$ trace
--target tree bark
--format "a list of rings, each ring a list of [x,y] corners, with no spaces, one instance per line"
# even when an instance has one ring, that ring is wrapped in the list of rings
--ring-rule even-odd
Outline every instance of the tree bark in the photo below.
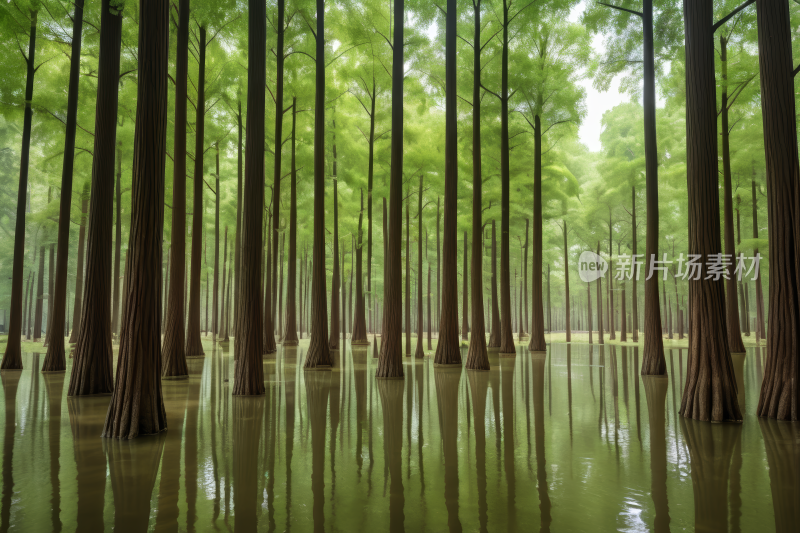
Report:
[[[218,141],[215,145],[215,211],[214,234],[214,256],[213,277],[212,310],[212,338],[214,341],[219,333],[219,261],[220,257],[219,250],[220,230],[219,232],[220,188],[219,165],[219,145]]]
[[[333,263],[331,297],[331,322],[329,344],[330,350],[339,350],[340,334],[340,303],[339,299],[340,283],[339,256],[339,251],[338,244],[339,240],[338,203],[338,182],[335,153],[336,147],[335,142],[333,148],[334,152],[333,173],[333,190],[334,188],[333,200],[334,204],[333,209],[334,222],[333,229]]]
[[[200,310],[201,260],[200,253],[204,246],[201,242],[203,235],[203,226],[204,142],[205,120],[205,77],[207,34],[205,27],[199,27],[199,55],[196,110],[195,127],[195,150],[193,180],[193,208],[192,231],[192,247],[188,318],[186,338],[185,356],[200,356],[204,355],[200,334]],[[206,294],[206,330],[208,313],[207,298]],[[208,295],[208,282],[206,290]]]
[[[644,341],[641,375],[666,375],[666,363],[664,359],[661,314],[658,286],[658,277],[652,275],[647,279],[651,258],[658,258],[659,220],[658,189],[658,156],[656,134],[656,108],[653,25],[653,0],[646,0],[642,3],[643,35],[643,95],[645,158],[645,194],[646,216],[645,261]],[[638,341],[638,316],[637,283],[634,279],[633,290],[635,322],[633,336],[634,341]],[[633,231],[635,243],[636,227]]]
[[[631,291],[632,295],[631,304],[631,314],[632,318],[631,329],[633,343],[639,341],[638,333],[639,329],[638,318],[638,276],[639,270],[637,268],[631,281]],[[636,194],[635,187],[632,187],[631,193],[632,195],[632,216],[631,229],[632,239],[632,255],[634,259],[638,254],[638,246],[636,212]]]
[[[137,116],[134,141],[131,230],[129,247],[128,282],[128,295],[123,313],[125,335],[121,340],[118,359],[116,385],[111,400],[102,435],[109,438],[127,438],[160,433],[168,428],[161,390],[160,369],[161,362],[160,313],[162,239],[168,98],[167,93],[169,57],[169,3],[165,0],[141,0],[139,18]],[[110,237],[106,249],[107,264],[110,268]],[[108,281],[111,270],[107,268],[104,280]],[[105,293],[105,305],[110,302],[110,294]],[[110,216],[106,228],[110,235]],[[109,212],[112,204],[108,202],[106,208]],[[154,279],[153,272],[159,272]]]
[[[353,318],[351,344],[355,345],[359,344],[364,345],[368,344],[366,325],[365,306],[365,300],[363,290],[363,269],[362,265],[363,253],[363,232],[362,228],[364,207],[363,194],[363,189],[361,192],[361,204],[359,212],[357,238],[355,253],[355,314]]]
[[[103,0],[101,10],[100,55],[99,57],[91,195],[88,220],[86,274],[83,295],[82,316],[73,355],[73,362],[68,391],[69,396],[111,393],[114,387],[112,379],[113,359],[112,337],[113,331],[110,320],[111,290],[109,279],[111,272],[111,237],[113,217],[114,176],[118,97],[118,82],[120,65],[122,14],[111,7],[110,0]],[[160,263],[161,237],[160,232],[157,239],[159,251],[158,270],[160,274]],[[150,281],[151,289],[160,291],[160,286]],[[161,329],[156,324],[155,336]]]
[[[401,356],[402,352],[401,329],[402,297],[402,278],[400,268],[401,252],[403,156],[403,117],[404,45],[404,0],[395,0],[393,8],[393,35],[394,43],[392,49],[392,88],[391,123],[392,127],[390,175],[390,204],[388,240],[384,257],[384,263],[386,272],[384,280],[384,322],[379,359],[376,374],[376,378],[400,378],[404,376]]]
[[[423,311],[423,290],[422,267],[422,235],[423,225],[422,221],[423,201],[423,176],[420,174],[420,182],[418,196],[418,246],[417,269],[417,344],[415,352],[415,358],[420,359],[424,358],[423,339],[424,316]]]
[[[314,130],[314,211],[313,222],[314,232],[312,266],[312,273],[310,329],[310,342],[304,365],[305,369],[323,368],[333,366],[328,343],[328,328],[326,282],[325,255],[325,139],[325,47],[324,0],[317,0],[316,65],[315,125]]]
[[[228,341],[228,334],[225,325],[225,309],[226,303],[225,298],[226,292],[227,244],[228,228],[226,224],[224,235],[224,242],[222,260],[221,294],[221,302],[220,319],[219,332],[220,342],[224,342]],[[268,308],[265,302],[264,309],[268,309]],[[265,285],[265,291],[266,289],[266,282]]]
[[[469,297],[468,284],[468,245],[467,232],[464,230],[464,245],[463,256],[462,279],[462,323],[461,327],[462,333],[462,340],[468,341],[469,337],[469,322],[467,316],[469,308],[468,297]]]
[[[756,293],[756,317],[755,330],[757,343],[761,339],[765,338],[763,294],[763,290],[760,273],[760,263],[754,272]],[[755,169],[753,169],[753,177],[751,181],[752,200],[753,238],[757,240],[759,236],[758,229],[758,221],[757,200],[755,176]],[[753,251],[754,257],[759,255],[759,249],[756,247]]]
[[[405,208],[406,215],[405,234],[405,280],[404,278],[405,294],[404,302],[405,312],[404,329],[406,340],[404,348],[404,352],[407,357],[411,355],[411,315],[410,311],[411,307],[411,279],[410,256],[410,193],[406,195]]]
[[[533,194],[534,198],[533,217],[533,229],[532,276],[531,280],[532,288],[532,312],[530,330],[530,340],[528,345],[529,351],[541,352],[547,350],[544,335],[544,324],[542,290],[542,267],[543,249],[542,180],[541,163],[542,149],[541,144],[542,136],[540,116],[537,114],[534,118],[534,173]]]
[[[372,200],[374,175],[374,153],[375,131],[375,118],[377,93],[376,92],[376,80],[373,72],[370,121],[368,168],[367,219],[368,228],[367,233],[367,291],[369,298],[369,331],[375,334],[374,310],[375,300],[372,291],[372,240],[373,234],[372,230],[373,222]]]
[[[243,132],[242,121],[241,100],[238,101],[237,124],[238,135],[237,150],[237,187],[236,234],[234,268],[234,283],[235,289],[233,295],[239,295],[241,246],[242,193],[243,177]],[[238,337],[238,306],[233,306],[234,319],[233,334],[235,343]],[[274,329],[267,334],[264,344],[268,344],[268,340],[270,335],[272,336],[272,344],[274,349]],[[270,315],[270,324],[274,324],[274,306],[273,311]]]
[[[480,18],[481,0],[477,0],[473,5],[474,17],[473,60],[472,157],[473,168],[472,183],[473,190],[472,213],[472,272],[470,280],[471,298],[471,313],[472,331],[467,355],[466,368],[474,370],[490,370],[486,341],[483,294],[483,239],[478,239],[478,235],[483,236],[482,183],[482,165],[481,150],[482,144],[480,123],[481,119],[480,101],[481,97],[480,76],[481,67],[480,54],[481,46],[480,42],[481,26]]]
[[[723,164],[724,226],[725,253],[730,257],[732,264],[736,259],[736,249],[734,237],[732,186],[729,135],[730,128],[729,123],[727,77],[727,40],[724,36],[720,36],[720,61],[722,81],[720,114],[721,118],[722,160]],[[727,267],[727,278],[725,282],[726,296],[726,314],[728,341],[732,353],[744,353],[745,349],[742,340],[738,309],[737,282],[733,264]]]
[[[173,164],[173,183],[170,276],[171,283],[168,287],[169,292],[167,306],[165,335],[162,349],[163,357],[161,372],[163,377],[188,377],[188,370],[185,356],[186,340],[184,327],[185,317],[184,303],[185,299],[186,233],[186,171],[188,56],[190,12],[190,0],[179,0],[176,57],[174,135]]]
[[[277,39],[276,59],[275,118],[275,141],[273,187],[274,201],[272,225],[274,234],[273,251],[272,282],[272,293],[277,295],[279,290],[278,284],[278,233],[280,229],[280,214],[282,167],[283,118],[288,109],[283,109],[284,91],[284,71],[285,53],[284,42],[287,26],[285,22],[285,0],[277,0],[277,20],[278,24]],[[273,325],[276,319],[275,301],[271,309]],[[294,98],[292,110],[294,115],[294,104],[297,100]],[[280,327],[279,332],[284,331]]]
[[[597,304],[598,334],[598,343],[602,345],[604,344],[603,325],[603,315],[602,292],[602,277],[599,277],[597,281]],[[597,254],[599,257],[600,251],[600,243],[598,240],[597,249]]]
[[[800,331],[800,274],[797,263],[800,252],[800,235],[798,229],[800,222],[800,166],[798,159],[794,76],[792,58],[792,34],[788,1],[765,2],[756,0],[758,31],[762,113],[766,164],[770,256],[769,271],[769,328],[766,333],[767,345],[766,365],[757,410],[759,416],[796,421],[800,418],[800,389],[798,385],[798,346]]]
[[[296,136],[297,100],[295,95],[292,102],[291,158],[290,187],[289,241],[288,250],[287,279],[286,326],[283,337],[283,346],[295,346],[299,343],[297,329],[297,288],[296,284],[297,268],[297,203],[296,180]]]
[[[51,340],[42,367],[43,372],[61,372],[66,370],[66,362],[64,344],[65,330],[65,318],[67,303],[67,272],[69,260],[69,238],[70,234],[75,143],[77,123],[77,115],[79,92],[80,58],[82,39],[83,13],[84,0],[74,0],[73,31],[70,56],[70,70],[68,94],[65,139],[62,170],[57,247],[57,262],[53,289],[49,295],[52,314],[49,318],[48,334]],[[21,276],[19,282],[21,290]]]
[[[116,212],[115,237],[114,248],[113,293],[112,316],[111,328],[112,336],[119,333],[120,293],[120,281],[121,273],[120,269],[121,259],[121,243],[122,239],[121,216],[121,181],[122,171],[121,162],[122,158],[121,151],[122,141],[118,141],[117,147],[116,166],[116,193],[115,204]]]
[[[564,270],[565,284],[564,292],[565,298],[565,322],[566,342],[571,342],[571,324],[570,307],[569,284],[569,265],[567,240],[568,230],[566,220],[562,220],[563,228],[562,227],[563,239]],[[623,332],[623,342],[624,340],[624,329]],[[623,305],[623,315],[624,313],[624,303]],[[624,291],[623,293],[623,302],[624,300]]]
[[[264,386],[262,356],[263,352],[263,331],[262,303],[260,295],[261,281],[262,225],[264,213],[264,175],[266,60],[266,4],[257,0],[248,0],[248,60],[244,198],[242,232],[242,278],[237,299],[240,319],[239,342],[233,343],[236,354],[233,395],[264,395]]]
[[[698,254],[703,267],[709,262],[709,255],[721,253],[719,220],[717,130],[715,91],[713,27],[712,23],[713,7],[711,3],[684,0],[686,75],[687,176],[689,207],[689,254]],[[706,421],[741,420],[742,416],[737,399],[737,390],[728,342],[725,314],[725,298],[723,280],[705,280],[707,268],[701,268],[700,280],[689,280],[691,334],[686,379],[680,411],[683,416]]]
[[[491,305],[491,327],[490,336],[488,344],[488,348],[500,348],[500,320],[497,293],[497,251],[496,230],[495,221],[492,219],[492,268]]]
[[[81,197],[81,218],[78,245],[77,268],[76,273],[75,296],[73,310],[73,326],[68,343],[72,344],[77,341],[77,334],[80,327],[80,320],[82,313],[83,279],[84,272],[85,240],[85,233],[90,195],[90,186],[89,181],[85,181],[83,191]]]

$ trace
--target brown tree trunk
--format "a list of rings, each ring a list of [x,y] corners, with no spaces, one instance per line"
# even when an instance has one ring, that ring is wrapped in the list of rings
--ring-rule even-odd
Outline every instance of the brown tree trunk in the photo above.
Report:
[[[767,340],[766,364],[757,411],[759,416],[796,421],[800,418],[800,387],[798,383],[798,346],[800,331],[800,274],[797,263],[800,252],[800,214],[800,166],[798,159],[794,75],[792,57],[792,33],[788,1],[757,2],[759,54],[762,111],[766,165],[770,256],[769,271],[769,328],[765,336]]]
[[[235,273],[234,280],[234,284],[235,288],[233,294],[238,296],[238,292],[240,278],[241,242],[242,200],[243,172],[243,132],[242,121],[241,100],[238,101],[237,124],[238,135],[237,150],[237,200],[236,219],[237,217],[236,230],[235,255],[233,268]],[[238,306],[234,306],[233,329],[234,343],[238,337]],[[268,334],[265,332],[265,344],[268,344],[268,340],[272,335],[272,343],[274,348],[274,329]],[[274,324],[274,305],[273,310],[270,315],[270,324]],[[267,281],[271,284],[271,279]],[[273,197],[275,196],[273,188]]]
[[[653,0],[644,0],[642,4],[643,42],[643,99],[645,155],[645,192],[646,224],[645,247],[644,341],[641,375],[666,375],[666,364],[663,351],[662,325],[657,276],[651,274],[648,280],[650,260],[658,257],[659,219],[658,190],[658,154],[656,134],[656,111],[653,18]],[[634,314],[634,323],[633,340],[638,342],[638,311],[637,282],[634,278],[633,286]],[[632,230],[636,243],[636,226]]]
[[[264,213],[264,171],[266,67],[266,4],[257,0],[248,0],[248,62],[244,200],[242,230],[242,275],[237,302],[240,308],[239,341],[234,344],[236,355],[233,395],[264,395],[264,386],[262,356],[263,352],[263,331],[262,302],[260,297],[261,277],[262,224]]]
[[[338,179],[336,173],[336,160],[334,156],[333,188],[334,188],[333,200],[334,204],[333,211],[334,218],[333,233],[333,263],[331,297],[331,322],[329,344],[330,350],[339,350],[340,324],[340,304],[339,300],[340,282],[339,259],[339,251],[338,244],[339,240],[338,227]],[[333,147],[335,155],[335,143]]]
[[[597,304],[598,334],[598,343],[602,345],[604,344],[603,325],[603,315],[602,292],[602,276],[597,279]],[[599,257],[600,249],[600,243],[598,240],[597,249],[597,254]]]
[[[750,337],[749,307],[748,304],[747,286],[740,278],[738,284],[739,308],[740,328],[744,329],[744,336]],[[741,219],[739,206],[741,205],[741,196],[737,194],[736,221],[736,232],[737,246],[740,248],[738,253],[737,260],[744,257],[741,251]]]
[[[278,252],[280,224],[281,186],[282,174],[283,118],[288,109],[283,109],[284,93],[284,73],[285,51],[284,42],[286,30],[288,26],[285,20],[285,0],[277,0],[277,25],[278,23],[276,58],[275,117],[275,135],[273,189],[274,201],[272,225],[274,234],[273,236],[272,291],[277,301],[280,289],[278,285]],[[273,301],[271,310],[273,326],[276,319],[275,301]],[[284,330],[279,328],[279,334]]]
[[[415,352],[415,358],[420,359],[424,357],[423,340],[424,315],[423,312],[423,291],[422,268],[422,235],[423,225],[422,221],[423,203],[423,176],[420,174],[420,182],[418,196],[418,212],[417,216],[418,222],[417,287],[417,344]]]
[[[486,341],[483,294],[483,239],[477,236],[483,237],[482,202],[482,185],[481,130],[480,125],[481,117],[480,100],[481,96],[480,77],[481,66],[480,55],[480,44],[481,24],[480,20],[481,0],[473,2],[474,21],[473,28],[474,38],[473,42],[474,52],[473,62],[472,155],[473,170],[472,181],[473,190],[472,213],[472,272],[470,280],[471,298],[471,313],[472,331],[467,355],[466,368],[476,370],[489,370],[490,366],[488,356]]]
[[[222,260],[221,292],[220,320],[219,331],[220,342],[228,341],[228,335],[227,330],[225,327],[225,312],[226,278],[227,274],[226,270],[227,266],[227,242],[228,228],[226,224],[224,235],[224,242]],[[269,308],[265,305],[264,305],[263,309],[265,310]]]
[[[173,182],[170,273],[171,283],[168,287],[169,292],[168,296],[164,340],[162,349],[163,355],[161,373],[163,377],[188,377],[188,370],[185,357],[186,341],[184,325],[186,319],[184,305],[185,297],[186,245],[186,171],[187,113],[188,53],[190,10],[190,0],[179,0],[177,33],[175,89],[174,143],[173,156]]]
[[[24,269],[25,237],[25,224],[27,204],[28,180],[30,153],[30,142],[32,123],[32,103],[34,83],[35,67],[36,30],[38,16],[38,10],[31,10],[30,15],[30,27],[28,53],[25,60],[27,68],[20,170],[14,240],[14,252],[12,272],[12,280],[9,335],[8,340],[0,368],[5,369],[22,369],[21,348],[21,330],[22,280]],[[37,300],[37,316],[39,316],[40,304]],[[42,276],[42,268],[40,267],[40,280]],[[41,323],[40,317],[38,321],[40,329]]]
[[[299,343],[297,321],[297,285],[296,281],[297,271],[297,221],[296,160],[296,136],[297,100],[295,95],[292,102],[291,158],[290,187],[289,239],[288,250],[287,279],[286,326],[283,336],[283,346],[295,346]]]
[[[367,286],[369,314],[369,331],[374,334],[375,332],[375,315],[374,310],[375,300],[372,291],[372,255],[373,233],[372,229],[373,223],[372,197],[373,193],[374,169],[375,120],[376,104],[377,95],[376,92],[376,80],[373,72],[370,121],[368,168],[367,218],[368,229],[367,232]]]
[[[121,262],[121,244],[122,240],[121,217],[121,179],[122,171],[121,162],[122,158],[121,151],[122,141],[118,141],[117,147],[116,166],[116,194],[115,203],[116,215],[114,251],[113,290],[112,317],[111,328],[112,336],[119,333],[120,294]]]
[[[197,93],[195,125],[195,152],[193,178],[193,209],[192,232],[192,247],[188,318],[186,336],[185,356],[200,356],[204,355],[200,334],[200,322],[201,250],[206,248],[201,242],[203,235],[203,215],[204,155],[205,105],[205,74],[207,39],[206,27],[199,27],[199,49]],[[208,328],[208,281],[206,286],[206,331]]]
[[[265,264],[266,274],[264,285],[264,296],[263,319],[262,329],[263,333],[263,345],[262,343],[263,354],[268,354],[275,353],[277,349],[275,340],[273,316],[271,311],[273,308],[272,302],[276,298],[272,291],[272,262],[271,258],[272,248],[271,242],[273,235],[271,224],[273,224],[271,218],[268,222],[268,230],[266,236],[266,242],[267,256]],[[237,248],[241,242],[237,235]],[[235,327],[233,335],[238,335],[238,331]],[[226,319],[230,321],[230,317],[226,315]],[[274,205],[274,190],[272,204]],[[232,305],[229,300],[228,306]],[[240,253],[238,249],[236,253]]]
[[[212,338],[214,341],[219,333],[219,261],[220,257],[219,250],[219,241],[220,233],[219,229],[220,189],[219,164],[219,144],[218,141],[215,145],[215,210],[214,233],[214,256],[213,277],[212,310]]]
[[[521,295],[524,314],[520,317],[521,323],[520,330],[524,332],[527,337],[528,333],[524,331],[525,326],[529,324],[528,299],[528,284],[527,280],[528,264],[529,232],[530,221],[526,218],[526,231],[525,242],[523,250],[523,257],[521,271],[523,286],[522,295]]]
[[[437,195],[437,211],[436,213],[437,229],[436,233],[437,237],[436,251],[437,249],[437,295],[436,299],[437,303],[437,310],[436,314],[437,318],[437,330],[440,326],[441,304],[441,246],[440,242],[441,234],[440,226],[441,222],[441,217],[440,213],[441,205],[441,197]]]
[[[639,339],[638,334],[639,330],[638,317],[638,284],[637,273],[640,271],[637,269],[631,281],[631,291],[632,295],[631,302],[631,311],[632,321],[631,325],[632,341],[637,343]],[[638,246],[636,212],[636,192],[634,187],[632,187],[632,255],[634,259],[638,253]],[[657,297],[657,285],[656,287],[656,299]]]
[[[405,289],[405,295],[404,302],[405,312],[404,329],[406,340],[404,348],[404,353],[407,357],[411,355],[411,331],[412,327],[411,322],[411,280],[410,257],[410,194],[407,194],[405,205],[406,216],[405,233],[405,281],[404,285]]]
[[[431,294],[432,290],[431,283],[431,267],[429,261],[428,268],[428,278],[427,305],[427,349],[432,351],[432,324],[433,320],[431,312]]]
[[[116,10],[112,11],[110,0],[103,0],[101,10],[101,27],[95,123],[94,152],[92,172],[91,200],[89,209],[85,284],[83,290],[82,312],[76,345],[73,351],[73,362],[68,391],[69,396],[112,393],[113,388],[112,374],[113,362],[111,315],[110,311],[111,299],[109,280],[111,272],[111,237],[113,218],[114,172],[118,100],[118,82],[120,63],[122,16]],[[159,253],[162,245],[160,232],[157,238]],[[151,280],[151,290],[161,290]],[[155,336],[161,329],[156,325]],[[158,268],[160,272],[160,252]]]
[[[28,327],[30,318],[28,313],[30,298],[31,298],[32,286],[31,280],[34,273],[33,271],[29,271],[29,274],[27,278],[22,304],[22,314],[21,337],[28,331]]]
[[[565,298],[565,322],[566,342],[571,342],[571,324],[570,307],[569,284],[569,265],[567,240],[568,230],[566,220],[562,220],[563,226],[562,228],[563,238],[564,274],[565,282],[564,294]],[[623,315],[624,313],[624,302],[623,304]],[[624,339],[624,329],[623,331],[623,341]],[[624,291],[623,293],[623,302],[624,300]]]
[[[542,150],[541,143],[542,135],[540,117],[537,113],[534,118],[534,144],[533,221],[532,237],[533,241],[532,264],[532,305],[530,329],[530,339],[528,345],[529,351],[540,352],[547,350],[544,335],[544,326],[542,280],[543,235],[542,225],[543,221],[542,208],[542,183],[541,162]]]
[[[756,317],[755,330],[757,343],[761,339],[765,338],[763,292],[760,271],[760,263],[754,270],[756,301]],[[752,200],[753,238],[757,240],[759,236],[758,227],[758,219],[757,200],[755,176],[755,168],[754,168],[751,182]],[[757,247],[753,251],[754,257],[759,256],[759,251]]]
[[[284,308],[283,302],[284,288],[283,282],[284,274],[284,263],[285,241],[285,233],[282,232],[280,236],[281,237],[280,252],[280,274],[278,287],[279,293],[279,304],[277,313],[279,320],[278,330],[281,337],[282,344],[285,344],[285,340],[280,332],[283,332]]]
[[[325,118],[325,49],[324,0],[317,0],[316,63],[316,87],[314,141],[314,212],[313,221],[314,232],[312,266],[312,280],[310,310],[310,341],[304,365],[304,369],[325,368],[333,364],[328,343],[328,328],[326,282],[325,253],[325,154],[324,146]]]
[[[744,353],[745,349],[742,341],[739,316],[737,305],[737,281],[734,272],[734,263],[736,259],[736,249],[734,237],[732,186],[729,135],[730,130],[728,106],[727,46],[728,42],[726,37],[720,35],[720,61],[722,80],[721,101],[720,110],[721,120],[722,158],[723,166],[724,224],[723,228],[724,232],[725,253],[731,260],[731,264],[727,268],[727,278],[725,282],[726,296],[726,314],[728,341],[732,353]]]
[[[129,263],[128,295],[122,317],[125,333],[120,343],[116,382],[102,434],[106,437],[131,439],[141,435],[157,434],[168,428],[161,390],[160,370],[161,360],[160,323],[161,266],[163,222],[164,185],[168,99],[167,92],[169,57],[169,3],[165,0],[141,0],[139,18],[137,118],[135,130]],[[110,278],[110,236],[111,220],[109,215],[105,230],[109,232],[106,249],[107,265],[104,282]],[[105,293],[105,304],[110,303],[110,295]],[[108,202],[106,208],[110,214],[112,203]],[[160,272],[154,280],[152,272]]]
[[[467,341],[469,340],[469,322],[467,316],[469,309],[468,296],[469,298],[468,283],[468,245],[467,232],[464,230],[464,245],[463,256],[462,279],[462,322],[461,326],[462,334],[462,340]]]
[[[713,10],[711,3],[684,0],[684,17],[686,38],[687,172],[689,207],[689,254],[698,254],[702,265],[707,265],[710,255],[721,253],[719,218],[717,137],[716,104],[715,100],[716,82],[714,73]],[[725,298],[723,280],[705,280],[707,268],[701,268],[700,279],[690,281],[690,320],[692,324],[686,380],[679,412],[686,417],[707,421],[742,420],[728,342],[725,315]]]
[[[497,251],[496,230],[495,221],[492,219],[492,268],[491,305],[491,326],[490,337],[488,343],[488,348],[500,348],[500,319],[497,294]]]
[[[616,340],[616,322],[615,318],[616,312],[614,304],[614,293],[613,284],[614,276],[613,274],[609,276],[608,286],[609,324],[609,340]],[[613,226],[611,216],[611,209],[609,206],[609,220],[608,224],[609,230],[609,245],[608,249],[609,253],[609,272],[614,273],[613,260]]]
[[[353,318],[351,344],[356,345],[364,345],[368,344],[363,289],[363,269],[362,264],[363,252],[363,232],[362,228],[364,207],[363,194],[363,189],[361,192],[361,203],[358,221],[357,239],[355,253],[355,314]]]
[[[73,326],[68,343],[72,344],[77,341],[77,334],[80,327],[80,319],[82,315],[83,280],[84,270],[85,242],[85,232],[87,221],[89,198],[90,200],[90,184],[88,180],[84,182],[84,186],[81,198],[81,218],[79,234],[76,277],[74,306],[73,307]]]
[[[54,371],[60,372],[66,370],[66,362],[64,346],[65,329],[65,317],[67,305],[67,272],[69,260],[69,250],[75,145],[79,91],[80,61],[82,38],[83,14],[84,0],[74,0],[73,31],[71,44],[70,63],[65,139],[62,170],[58,232],[57,243],[58,252],[55,278],[50,295],[51,313],[48,334],[53,341],[48,347],[42,368],[43,372]],[[51,249],[51,264],[53,258]],[[21,277],[19,281],[21,287]]]
[[[404,376],[401,357],[402,351],[401,329],[402,297],[402,278],[400,269],[402,228],[403,131],[404,31],[404,0],[395,0],[393,8],[393,35],[394,43],[392,51],[392,88],[391,123],[392,127],[390,175],[390,210],[388,228],[388,240],[384,257],[384,263],[386,272],[384,280],[384,322],[379,359],[376,374],[376,378],[400,378]],[[392,475],[393,485],[396,478]]]

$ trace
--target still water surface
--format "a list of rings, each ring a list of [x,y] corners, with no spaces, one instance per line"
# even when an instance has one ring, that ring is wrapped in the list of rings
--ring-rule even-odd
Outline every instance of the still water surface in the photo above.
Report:
[[[120,441],[99,437],[110,397],[67,398],[68,375],[39,373],[44,354],[25,354],[23,372],[2,371],[2,531],[324,531],[693,531],[797,531],[800,518],[800,425],[761,420],[754,416],[762,374],[764,350],[756,348],[734,357],[744,424],[702,424],[678,416],[687,350],[667,350],[668,378],[640,378],[638,348],[553,344],[545,357],[518,347],[517,358],[491,356],[491,372],[434,367],[432,360],[404,359],[405,380],[376,380],[372,346],[346,350],[330,372],[303,372],[304,344],[264,358],[266,395],[259,398],[232,397],[232,344],[207,345],[205,358],[189,359],[190,379],[162,382],[169,429],[159,436]]]

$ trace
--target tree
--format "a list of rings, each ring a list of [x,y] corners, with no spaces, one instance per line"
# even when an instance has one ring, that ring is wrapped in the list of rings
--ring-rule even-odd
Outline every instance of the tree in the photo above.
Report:
[[[113,215],[115,152],[117,137],[117,119],[119,96],[118,85],[120,65],[122,14],[118,8],[111,5],[111,0],[103,0],[101,11],[100,56],[99,60],[91,195],[87,241],[86,278],[84,287],[82,312],[68,391],[69,396],[111,393],[114,388],[112,378],[113,360],[111,315],[110,311],[111,299],[109,280],[111,273],[111,238]],[[123,290],[127,291],[127,283]]]
[[[188,63],[190,0],[179,0],[178,13],[176,57],[174,133],[173,166],[173,188],[170,269],[170,277],[172,282],[169,286],[163,352],[162,377],[189,377],[186,362],[184,322],[184,290],[186,235],[186,151]],[[199,306],[198,308],[198,335],[199,333]]]
[[[134,438],[140,435],[156,434],[168,429],[161,391],[160,371],[161,355],[160,323],[161,319],[160,306],[161,284],[160,274],[153,283],[152,272],[160,270],[162,255],[161,239],[163,226],[164,173],[166,154],[167,96],[169,42],[169,3],[164,0],[141,0],[139,18],[139,79],[134,154],[131,233],[129,245],[127,298],[123,313],[123,326],[125,333],[120,344],[116,383],[102,435],[111,438]]]
[[[711,254],[721,254],[719,217],[705,214],[719,212],[717,154],[717,130],[714,71],[714,51],[711,3],[684,1],[686,76],[687,179],[689,203],[689,253],[700,255],[700,279],[690,279],[689,310],[692,324],[686,382],[682,398],[680,412],[683,416],[706,421],[741,420],[742,416],[738,403],[725,321],[725,300],[723,280],[706,279]]]
[[[245,160],[245,181],[242,232],[242,261],[238,300],[240,321],[238,332],[240,338],[234,347],[237,356],[233,395],[262,395],[264,391],[262,356],[263,350],[261,283],[262,221],[264,214],[264,156],[265,137],[264,133],[266,80],[266,4],[257,0],[248,0],[248,55],[247,110]]]
[[[792,42],[788,1],[765,2],[757,0],[758,34],[762,113],[766,162],[769,231],[770,263],[769,304],[766,365],[757,410],[758,416],[797,421],[800,417],[800,410],[797,405],[800,394],[796,378],[798,355],[796,351],[800,311],[797,258],[800,253],[800,241],[796,232],[800,221],[797,210],[800,206],[800,167],[798,155],[794,77],[799,70],[792,64]]]
[[[28,180],[30,153],[30,142],[33,112],[31,105],[33,96],[34,78],[37,69],[35,65],[36,35],[38,15],[38,5],[32,4],[24,15],[28,20],[18,21],[13,19],[14,31],[28,34],[29,42],[27,55],[21,52],[26,65],[26,79],[22,144],[14,240],[14,254],[12,276],[12,290],[9,331],[8,340],[0,368],[5,369],[22,369],[21,350],[21,331],[22,281],[24,264],[25,218],[27,202]]]

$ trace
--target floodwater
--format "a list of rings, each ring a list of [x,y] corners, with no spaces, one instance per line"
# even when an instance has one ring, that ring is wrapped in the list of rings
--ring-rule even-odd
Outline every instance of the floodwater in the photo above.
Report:
[[[205,358],[189,360],[190,379],[162,382],[169,427],[163,434],[123,442],[99,437],[110,397],[67,398],[68,375],[39,373],[45,355],[25,354],[23,371],[2,372],[2,531],[301,531],[663,531],[796,531],[800,514],[800,425],[757,419],[754,415],[763,368],[763,349],[753,349],[734,359],[745,419],[742,424],[705,424],[677,417],[687,350],[667,350],[668,378],[641,378],[638,374],[640,354],[636,348],[554,344],[545,355],[531,354],[519,346],[516,358],[491,356],[492,371],[478,372],[434,366],[431,358],[404,360],[405,380],[376,380],[372,346],[344,352],[331,372],[303,372],[304,345],[264,358],[266,395],[258,398],[232,397],[232,345],[222,344],[215,351],[208,342]]]

